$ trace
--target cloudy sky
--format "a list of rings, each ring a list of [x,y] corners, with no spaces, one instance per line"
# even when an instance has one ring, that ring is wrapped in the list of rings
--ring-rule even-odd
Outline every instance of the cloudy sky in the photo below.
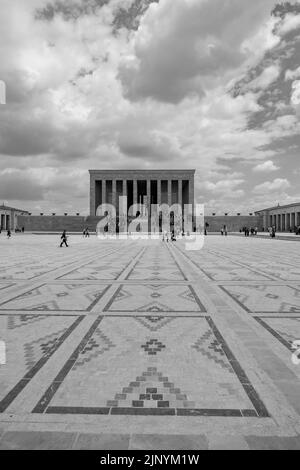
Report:
[[[0,201],[32,211],[82,213],[88,213],[89,169],[196,168],[196,201],[205,203],[207,212],[247,212],[274,204],[300,201],[300,2],[293,2],[294,8],[271,13],[277,2],[270,0],[0,0],[0,78],[7,86],[7,105],[0,105]]]

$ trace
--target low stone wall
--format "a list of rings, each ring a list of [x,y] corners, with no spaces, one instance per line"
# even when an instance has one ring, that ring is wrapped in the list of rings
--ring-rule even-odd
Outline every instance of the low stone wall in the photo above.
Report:
[[[65,230],[72,232],[82,232],[84,228],[88,226],[87,223],[87,218],[80,216],[18,216],[18,227],[23,228],[24,226],[25,232],[59,232]]]
[[[257,227],[259,231],[263,230],[263,216],[206,216],[205,220],[209,225],[208,232],[220,232],[222,227],[227,226],[228,232],[237,232],[244,227],[253,228]]]
[[[101,217],[93,217],[89,216],[85,217],[81,216],[18,216],[18,227],[20,228],[24,227],[26,232],[59,232],[65,230],[69,232],[82,232],[84,228],[88,227],[91,232],[95,231],[97,224]],[[262,231],[263,227],[263,218],[260,216],[208,216],[204,219],[209,225],[208,232],[220,232],[221,228],[225,225],[227,226],[228,232],[237,232],[245,226],[252,228],[258,227],[259,231]]]

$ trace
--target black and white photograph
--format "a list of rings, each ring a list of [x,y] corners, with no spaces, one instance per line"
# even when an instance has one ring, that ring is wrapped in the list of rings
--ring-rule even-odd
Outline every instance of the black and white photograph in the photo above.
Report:
[[[203,450],[300,450],[300,0],[0,0],[0,458],[11,451],[68,451],[73,457],[86,450],[97,459],[85,467],[118,465],[129,468],[203,464]]]

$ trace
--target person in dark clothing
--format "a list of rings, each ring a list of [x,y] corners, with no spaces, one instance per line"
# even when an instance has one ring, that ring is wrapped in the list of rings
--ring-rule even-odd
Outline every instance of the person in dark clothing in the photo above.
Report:
[[[276,229],[274,225],[272,228],[271,235],[271,237],[274,238],[276,237]]]
[[[61,237],[61,242],[60,246],[61,248],[64,244],[67,248],[68,247],[67,240],[66,230],[64,230]]]
[[[11,237],[11,231],[9,228],[7,231],[7,238],[10,239]]]

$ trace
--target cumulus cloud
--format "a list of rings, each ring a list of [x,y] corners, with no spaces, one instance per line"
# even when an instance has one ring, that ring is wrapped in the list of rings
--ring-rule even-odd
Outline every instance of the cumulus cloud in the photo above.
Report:
[[[285,80],[294,80],[298,78],[300,78],[300,65],[299,67],[293,70],[287,70],[285,74]]]
[[[261,173],[268,172],[266,173],[271,172],[279,170],[279,167],[275,165],[273,161],[269,160],[257,165],[253,168],[254,173],[255,172]]]
[[[279,64],[275,64],[268,67],[256,78],[247,86],[251,89],[257,90],[263,89],[263,90],[269,87],[273,82],[277,80],[280,74],[281,70]]]
[[[293,81],[292,88],[291,103],[294,108],[295,108],[297,113],[299,116],[300,118],[300,80]]]
[[[0,166],[2,198],[32,211],[74,212],[72,204],[81,212],[88,212],[88,168],[197,168],[196,198],[231,209],[238,203],[252,211],[252,206],[264,199],[260,194],[245,198],[257,182],[258,173],[249,171],[253,166],[283,158],[291,196],[297,183],[293,170],[298,163],[300,122],[298,114],[296,69],[300,66],[297,54],[297,29],[292,29],[294,36],[280,36],[274,27],[279,18],[269,16],[276,0],[159,0],[68,0],[64,2],[57,0],[2,0],[0,23],[2,41],[0,45],[1,77],[7,86],[7,105],[1,106],[0,123]],[[241,92],[233,93],[236,83],[243,81],[247,85]],[[270,165],[266,172],[275,169]]]
[[[290,188],[290,182],[286,179],[280,178],[278,178],[272,181],[267,181],[263,183],[256,186],[253,190],[254,193],[259,194],[277,193],[279,194]]]
[[[285,17],[280,24],[278,28],[278,30],[279,34],[284,35],[300,27],[300,15],[298,14],[290,13],[285,16]]]
[[[237,199],[242,197],[245,195],[245,191],[239,187],[244,183],[244,179],[238,179],[232,178],[226,179],[226,177],[216,183],[209,181],[203,183],[203,189],[215,195],[219,196],[226,195],[226,198],[231,199]]]
[[[45,190],[42,185],[31,176],[21,171],[15,170],[11,171],[7,170],[0,173],[0,199],[6,201],[12,200],[29,201],[39,201],[43,199]]]
[[[263,6],[257,2],[249,2],[245,0],[215,0],[211,1],[203,0],[184,0],[177,2],[170,0],[165,0],[151,6],[145,15],[137,32],[133,37],[134,53],[124,58],[123,62],[120,67],[119,74],[127,97],[134,101],[146,98],[151,98],[161,101],[176,103],[188,96],[194,94],[200,97],[204,96],[206,88],[211,86],[212,82],[218,82],[220,77],[244,64],[249,58],[249,49],[240,46],[246,39],[257,34],[262,22],[270,16],[270,8],[274,5],[274,1],[265,1]]]

